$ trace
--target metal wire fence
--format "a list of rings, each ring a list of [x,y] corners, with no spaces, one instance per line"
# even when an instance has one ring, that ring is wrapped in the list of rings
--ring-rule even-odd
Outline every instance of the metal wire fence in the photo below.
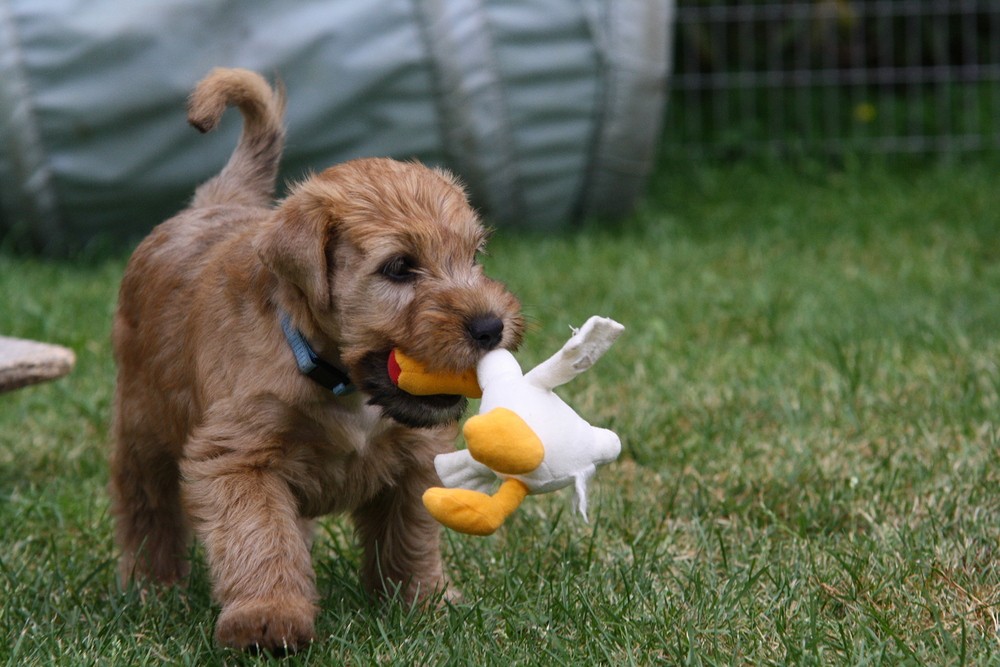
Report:
[[[1000,0],[827,0],[788,2],[725,2],[717,0],[679,0],[677,10],[674,71],[666,127],[667,144],[687,153],[747,152],[762,149],[842,152],[846,150],[880,152],[958,152],[1000,149]]]

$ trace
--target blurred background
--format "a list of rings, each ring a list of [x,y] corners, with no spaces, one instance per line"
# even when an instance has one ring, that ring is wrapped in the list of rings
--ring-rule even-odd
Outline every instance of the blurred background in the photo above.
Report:
[[[1000,3],[983,0],[830,0],[786,2],[679,1],[677,6],[675,64],[665,143],[671,150],[690,155],[742,153],[767,149],[831,152],[847,151],[913,153],[997,150],[1000,139]]]
[[[990,0],[823,0],[728,2],[717,0],[546,0],[519,2],[389,0],[379,3],[296,0],[280,4],[226,0],[135,0],[124,6],[116,0],[5,0],[0,17],[0,234],[8,246],[65,254],[93,244],[131,242],[183,206],[195,184],[219,170],[234,145],[240,123],[231,116],[214,136],[200,137],[184,123],[184,98],[212,66],[244,66],[282,80],[289,91],[289,140],[282,176],[285,181],[355,156],[387,155],[448,166],[461,175],[489,222],[499,226],[557,231],[592,218],[614,221],[628,215],[645,191],[657,159],[708,160],[758,155],[941,154],[994,151],[1000,146],[1000,3]]]

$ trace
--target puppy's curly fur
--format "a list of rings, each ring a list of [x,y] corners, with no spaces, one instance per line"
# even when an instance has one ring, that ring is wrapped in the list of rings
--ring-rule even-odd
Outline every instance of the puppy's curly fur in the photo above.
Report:
[[[215,636],[225,646],[293,651],[313,639],[317,597],[310,554],[312,519],[331,512],[350,512],[363,548],[362,580],[374,594],[398,590],[406,600],[421,600],[446,588],[439,553],[439,528],[422,507],[421,493],[438,482],[432,457],[451,449],[465,400],[454,396],[413,397],[398,390],[387,377],[387,355],[396,346],[445,372],[467,370],[490,348],[518,346],[523,326],[518,301],[501,284],[486,277],[475,260],[485,241],[484,231],[456,179],[442,171],[386,159],[363,159],[340,164],[294,185],[284,201],[271,202],[284,138],[284,96],[253,72],[220,68],[208,74],[191,95],[188,120],[201,131],[212,130],[229,104],[239,107],[245,124],[237,147],[223,171],[197,189],[190,207],[157,227],[136,249],[123,278],[113,332],[118,373],[110,483],[122,578],[171,583],[185,577],[191,529],[204,543],[215,595],[222,608]],[[345,370],[360,391],[339,398],[300,373],[279,321],[284,312],[322,358]]]

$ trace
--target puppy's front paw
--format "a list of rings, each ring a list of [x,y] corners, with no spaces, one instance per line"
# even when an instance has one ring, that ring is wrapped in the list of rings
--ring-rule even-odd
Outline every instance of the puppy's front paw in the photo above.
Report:
[[[233,603],[224,607],[217,622],[215,636],[219,645],[244,650],[260,650],[279,655],[294,653],[312,642],[314,638],[314,619],[317,608],[306,600],[287,600],[255,600]]]

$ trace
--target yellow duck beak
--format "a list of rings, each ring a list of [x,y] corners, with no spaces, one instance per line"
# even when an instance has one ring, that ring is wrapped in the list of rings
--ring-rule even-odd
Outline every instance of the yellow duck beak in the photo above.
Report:
[[[482,392],[478,382],[475,368],[471,368],[461,373],[433,373],[421,362],[407,355],[398,349],[393,349],[389,356],[388,363],[389,377],[399,388],[411,394],[421,396],[445,394],[465,396],[471,398],[481,398]]]

